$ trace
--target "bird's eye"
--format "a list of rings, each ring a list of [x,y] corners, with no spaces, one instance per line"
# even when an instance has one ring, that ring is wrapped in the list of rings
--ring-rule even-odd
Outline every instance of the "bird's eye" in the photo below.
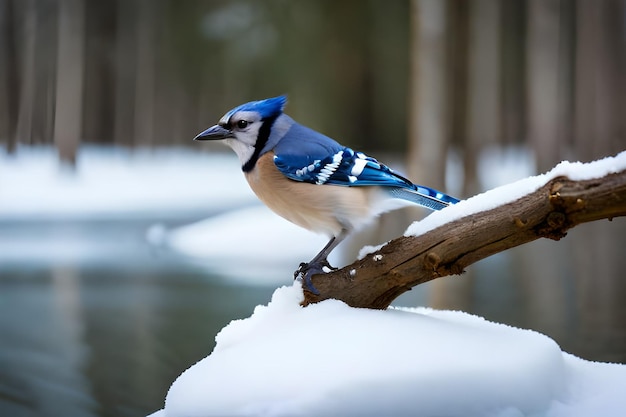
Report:
[[[247,127],[249,123],[245,120],[240,120],[237,122],[237,126],[239,129],[243,129]]]

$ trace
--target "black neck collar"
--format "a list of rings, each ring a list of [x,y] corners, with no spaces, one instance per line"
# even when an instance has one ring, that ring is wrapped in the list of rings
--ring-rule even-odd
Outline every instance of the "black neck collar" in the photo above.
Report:
[[[269,139],[271,133],[271,129],[278,115],[266,118],[262,119],[262,124],[259,130],[257,140],[254,146],[254,151],[249,160],[241,167],[244,172],[249,172],[253,170],[260,156],[263,149],[267,143]]]

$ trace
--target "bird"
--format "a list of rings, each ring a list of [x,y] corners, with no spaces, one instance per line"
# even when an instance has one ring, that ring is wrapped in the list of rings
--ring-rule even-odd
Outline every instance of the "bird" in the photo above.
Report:
[[[439,210],[458,202],[456,198],[426,186],[417,185],[372,157],[342,145],[333,139],[299,123],[283,112],[288,96],[280,96],[244,103],[225,113],[218,123],[199,133],[194,139],[198,141],[222,141],[236,152],[244,175],[251,189],[262,202],[278,215],[295,224],[311,231],[327,235],[330,241],[308,262],[302,262],[294,273],[294,279],[301,279],[309,292],[319,295],[311,280],[312,276],[337,269],[328,262],[327,257],[348,235],[364,226],[381,213],[409,205],[418,205],[434,210]]]

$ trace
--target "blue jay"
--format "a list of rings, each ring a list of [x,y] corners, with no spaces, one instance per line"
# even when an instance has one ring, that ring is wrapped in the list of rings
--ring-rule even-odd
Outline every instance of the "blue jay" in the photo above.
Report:
[[[314,293],[319,293],[312,284],[311,277],[316,274],[325,272],[324,267],[334,270],[327,260],[328,255],[351,232],[359,228],[380,213],[415,203],[436,211],[460,200],[427,187],[416,185],[373,158],[344,146],[332,139],[298,123],[282,112],[287,101],[286,95],[245,103],[227,112],[218,123],[197,135],[194,140],[222,140],[234,150],[241,162],[244,175],[255,194],[273,211],[284,218],[306,229],[328,235],[330,239],[326,246],[308,263],[301,263],[293,278],[303,277],[306,289]]]

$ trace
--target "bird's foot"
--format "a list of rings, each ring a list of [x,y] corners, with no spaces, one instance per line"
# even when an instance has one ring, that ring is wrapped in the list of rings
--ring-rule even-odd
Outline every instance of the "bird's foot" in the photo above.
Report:
[[[339,269],[331,266],[327,260],[321,260],[321,261],[306,263],[305,262],[301,263],[298,268],[294,273],[294,280],[300,277],[304,285],[305,289],[312,293],[316,295],[320,294],[313,284],[311,279],[313,275],[327,273],[327,271],[323,268],[327,268],[331,271]]]

